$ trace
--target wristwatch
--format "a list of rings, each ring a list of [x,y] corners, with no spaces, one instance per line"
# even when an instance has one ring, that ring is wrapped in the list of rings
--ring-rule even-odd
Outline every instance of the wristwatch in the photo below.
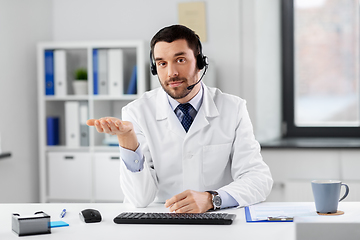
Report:
[[[205,191],[211,194],[212,196],[213,209],[216,210],[220,209],[221,203],[222,205],[222,200],[219,194],[217,193],[219,192],[213,191]]]

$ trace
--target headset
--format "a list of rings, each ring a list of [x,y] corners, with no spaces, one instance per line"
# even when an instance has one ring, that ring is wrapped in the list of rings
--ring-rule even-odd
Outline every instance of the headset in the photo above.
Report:
[[[198,82],[196,84],[200,81],[205,74],[209,64],[208,65],[208,60],[206,56],[203,55],[202,50],[202,45],[200,40],[197,36],[198,39],[199,53],[196,58],[197,66],[199,70],[202,70],[205,66],[205,70],[202,76]],[[150,66],[152,75],[157,75],[157,69],[155,64],[153,60],[152,52],[150,49]],[[191,86],[193,86],[192,84]]]

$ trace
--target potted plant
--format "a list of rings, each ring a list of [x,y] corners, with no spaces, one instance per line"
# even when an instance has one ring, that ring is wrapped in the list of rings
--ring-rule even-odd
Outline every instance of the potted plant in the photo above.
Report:
[[[74,92],[77,95],[84,95],[88,94],[88,89],[87,74],[87,70],[84,68],[80,68],[75,71],[75,72],[73,84]]]

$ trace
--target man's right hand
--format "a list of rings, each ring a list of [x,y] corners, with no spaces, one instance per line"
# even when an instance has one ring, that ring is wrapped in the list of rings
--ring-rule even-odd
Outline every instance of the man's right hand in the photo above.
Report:
[[[117,118],[111,117],[102,117],[104,118],[96,119],[91,119],[87,120],[87,125],[90,126],[95,126],[97,131],[100,133],[106,133],[112,135],[117,135],[120,146],[127,149],[135,151],[138,147],[138,143],[136,135],[134,131],[132,123],[128,121],[123,121]]]
[[[87,125],[90,126],[95,126],[96,128],[99,133],[106,133],[112,135],[125,134],[129,132],[133,129],[133,126],[131,122],[125,121],[121,121],[120,119],[112,117],[103,117],[105,118],[95,119],[91,119],[87,120]]]

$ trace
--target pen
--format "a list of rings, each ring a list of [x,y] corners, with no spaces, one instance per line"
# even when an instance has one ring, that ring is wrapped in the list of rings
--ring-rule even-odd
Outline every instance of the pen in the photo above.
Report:
[[[283,222],[288,221],[293,221],[293,217],[280,216],[278,217],[268,217],[267,220],[270,221],[285,221]]]
[[[61,213],[60,212],[60,217],[63,218],[66,214],[66,209],[63,209]]]

